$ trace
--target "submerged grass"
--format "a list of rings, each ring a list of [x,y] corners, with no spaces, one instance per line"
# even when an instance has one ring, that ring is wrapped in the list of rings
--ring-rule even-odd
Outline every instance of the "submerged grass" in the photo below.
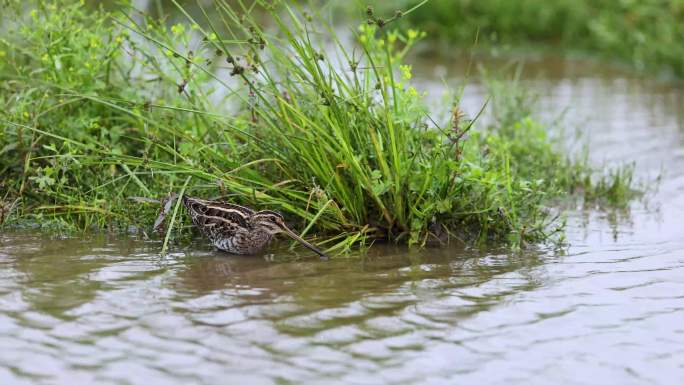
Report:
[[[254,207],[280,210],[304,232],[324,236],[329,249],[341,251],[379,239],[418,245],[460,239],[467,243],[497,241],[514,247],[551,240],[561,225],[548,207],[552,199],[577,190],[586,198],[623,205],[632,197],[631,174],[622,172],[599,183],[587,163],[570,159],[547,135],[546,128],[532,118],[524,97],[496,82],[495,121],[490,127],[474,127],[454,101],[450,120],[440,123],[432,121],[421,93],[411,85],[411,67],[403,64],[404,55],[423,36],[415,31],[403,32],[378,23],[355,28],[352,42],[342,41],[321,17],[293,5],[258,1],[235,5],[219,0],[210,11],[197,4],[204,17],[198,19],[183,11],[188,22],[169,26],[130,7],[117,12],[85,11],[78,2],[28,2],[11,1],[3,20],[0,98],[0,169],[4,220],[14,224],[26,222],[86,229],[134,225],[147,230],[159,213],[159,204],[146,203],[180,191],[209,198],[220,198]],[[187,221],[174,210],[172,220]]]
[[[406,18],[409,23],[427,31],[431,37],[470,47],[476,40],[479,47],[499,50],[507,45],[518,47],[532,44],[591,52],[612,60],[626,61],[639,69],[664,72],[680,77],[684,76],[684,46],[680,43],[684,37],[684,3],[680,0],[652,0],[630,1],[600,0],[514,0],[430,0],[427,6],[421,7]],[[404,0],[397,2],[375,2],[379,10],[388,13],[396,7],[408,6],[417,0]]]

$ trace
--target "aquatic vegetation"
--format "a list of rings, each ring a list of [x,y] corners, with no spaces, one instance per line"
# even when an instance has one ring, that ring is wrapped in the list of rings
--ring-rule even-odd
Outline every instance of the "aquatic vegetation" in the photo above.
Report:
[[[78,227],[150,229],[160,210],[160,200],[172,193],[223,199],[259,209],[279,210],[304,235],[324,236],[329,250],[342,250],[379,239],[418,245],[459,239],[467,243],[495,241],[517,246],[550,240],[562,227],[548,208],[550,201],[580,187],[586,198],[597,199],[614,190],[615,204],[631,199],[629,178],[613,178],[601,185],[592,184],[592,169],[566,156],[524,105],[526,100],[504,86],[496,92],[497,117],[490,127],[480,127],[463,115],[455,99],[448,122],[435,122],[428,114],[423,94],[411,85],[411,67],[403,63],[406,53],[424,34],[376,22],[356,28],[352,42],[343,41],[323,18],[291,5],[257,1],[250,7],[218,1],[212,11],[200,7],[202,19],[184,12],[188,22],[171,25],[130,8],[119,12],[83,9],[79,3],[35,2],[27,15],[24,4],[16,1],[2,20],[9,32],[0,44],[5,56],[0,73],[0,169],[6,202],[18,199],[12,220],[55,218]],[[189,221],[175,206],[164,244],[173,230],[187,232]]]
[[[602,56],[610,60],[626,61],[637,68],[667,72],[680,77],[684,75],[684,48],[681,43],[684,36],[684,3],[678,0],[617,1],[611,0],[557,0],[552,2],[541,0],[521,0],[517,1],[499,0],[431,0],[427,6],[421,7],[406,17],[407,22],[427,31],[430,37],[448,40],[450,45],[459,44],[463,47],[477,47],[499,51],[506,46],[521,47],[529,44],[585,51]],[[388,13],[399,7],[415,3],[415,1],[392,2],[391,9],[387,2],[377,2],[378,7]]]

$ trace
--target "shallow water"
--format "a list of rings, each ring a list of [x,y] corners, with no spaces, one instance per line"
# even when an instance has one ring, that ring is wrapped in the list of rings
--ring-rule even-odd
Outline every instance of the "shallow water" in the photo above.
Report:
[[[331,384],[452,384],[457,383],[684,384],[684,185],[684,89],[587,62],[546,59],[530,60],[523,84],[542,92],[542,111],[549,119],[568,106],[568,124],[579,127],[590,141],[594,163],[610,165],[636,160],[638,177],[649,182],[662,171],[662,182],[651,189],[646,202],[635,202],[628,214],[580,210],[571,213],[567,235],[572,246],[564,252],[528,252],[520,254],[450,248],[408,252],[400,248],[376,247],[363,259],[321,262],[315,259],[284,263],[280,257],[231,257],[211,250],[199,242],[161,258],[159,242],[101,236],[59,239],[24,233],[0,233],[0,384]],[[418,80],[430,87],[439,76],[453,83],[463,69],[446,61],[426,61],[415,64],[429,76]],[[476,84],[466,87],[464,106],[473,115],[484,98],[483,88]]]

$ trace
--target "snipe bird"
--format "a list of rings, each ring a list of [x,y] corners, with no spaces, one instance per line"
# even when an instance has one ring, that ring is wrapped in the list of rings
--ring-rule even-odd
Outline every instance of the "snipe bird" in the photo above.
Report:
[[[323,258],[328,258],[325,254],[317,248],[304,240],[287,227],[281,214],[270,210],[255,211],[247,207],[223,202],[207,200],[183,196],[183,203],[193,223],[211,242],[216,248],[235,254],[246,255],[258,253],[267,247],[275,234],[284,233]]]

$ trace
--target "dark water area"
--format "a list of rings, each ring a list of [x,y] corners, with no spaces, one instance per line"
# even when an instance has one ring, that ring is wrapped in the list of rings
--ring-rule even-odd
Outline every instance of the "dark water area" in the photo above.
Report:
[[[550,120],[566,109],[567,126],[577,128],[590,145],[593,164],[609,166],[636,161],[636,177],[650,188],[645,200],[634,202],[628,211],[616,212],[577,208],[569,212],[567,235],[571,246],[562,251],[526,251],[521,253],[453,248],[412,251],[390,246],[375,247],[364,257],[321,262],[316,259],[288,261],[282,256],[236,257],[213,251],[200,240],[160,257],[161,242],[103,236],[57,238],[28,233],[7,232],[0,234],[0,384],[455,384],[599,384],[684,384],[684,109],[684,88],[649,80],[596,63],[532,57],[527,63],[521,85],[540,92],[540,114]],[[454,86],[462,78],[463,64],[432,60],[418,60],[413,67],[418,81],[426,87],[442,89],[441,77]],[[466,87],[463,104],[468,113],[476,113],[485,97],[485,89],[475,81]]]

